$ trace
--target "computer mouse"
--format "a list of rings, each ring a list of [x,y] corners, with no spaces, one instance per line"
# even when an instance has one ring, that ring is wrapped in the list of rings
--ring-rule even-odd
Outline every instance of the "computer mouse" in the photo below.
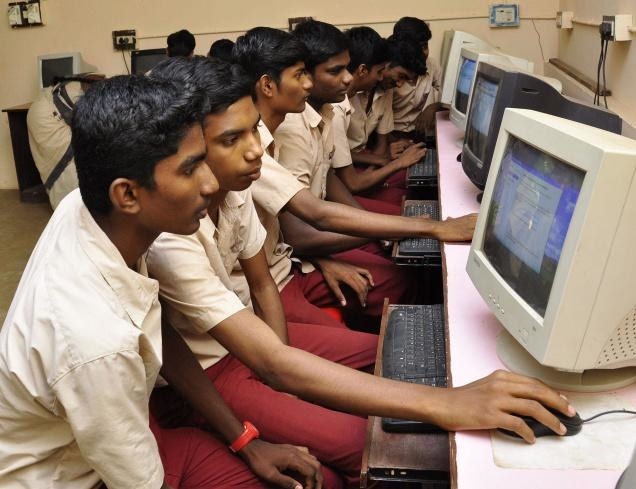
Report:
[[[563,414],[559,411],[548,407],[545,408],[556,416],[562,424],[566,427],[566,431],[565,435],[559,435],[532,417],[522,416],[521,417],[532,430],[535,436],[535,437],[552,436],[570,436],[578,434],[581,431],[583,422],[578,413],[571,417]],[[521,438],[517,433],[500,428],[499,431],[507,435],[519,438]]]

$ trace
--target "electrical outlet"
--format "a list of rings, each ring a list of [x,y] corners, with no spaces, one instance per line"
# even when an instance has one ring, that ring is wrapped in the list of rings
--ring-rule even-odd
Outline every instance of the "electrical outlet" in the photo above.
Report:
[[[571,11],[558,11],[556,17],[556,24],[557,28],[564,29],[573,29],[572,21],[575,14]]]
[[[129,30],[122,30],[112,31],[113,46],[115,50],[131,50],[135,49],[136,45],[136,32],[133,28]]]
[[[600,27],[601,31],[601,36],[603,36],[605,31],[609,31],[609,33],[606,38],[611,41],[631,41],[631,34],[629,30],[632,24],[632,14],[618,14],[616,15],[603,15],[603,21]]]

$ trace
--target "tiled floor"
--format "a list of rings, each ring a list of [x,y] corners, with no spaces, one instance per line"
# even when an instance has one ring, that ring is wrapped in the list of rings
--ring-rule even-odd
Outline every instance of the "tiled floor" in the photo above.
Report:
[[[24,268],[32,250],[42,230],[45,226],[52,212],[50,205],[46,203],[23,203],[19,201],[17,190],[0,190],[0,307],[0,326],[4,321],[5,317]]]

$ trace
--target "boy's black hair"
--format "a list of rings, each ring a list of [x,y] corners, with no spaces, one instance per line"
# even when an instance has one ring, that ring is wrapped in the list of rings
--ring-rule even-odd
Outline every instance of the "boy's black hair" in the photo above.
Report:
[[[234,46],[234,42],[229,39],[223,38],[225,39],[219,39],[213,42],[210,47],[208,54],[208,57],[220,59],[227,62],[232,62],[232,51]]]
[[[170,57],[180,56],[187,57],[191,55],[195,49],[196,43],[194,35],[185,29],[169,34],[167,38],[167,55]]]
[[[304,44],[301,40],[289,33],[281,30],[268,27],[257,27],[247,31],[245,35],[239,37],[235,44],[233,53],[235,61],[243,66],[250,75],[255,83],[265,74],[269,75],[276,83],[280,82],[282,71],[300,62],[304,62],[308,56],[308,51]]]
[[[427,23],[419,18],[411,17],[403,17],[397,21],[393,29],[393,34],[396,35],[406,34],[412,36],[421,46],[429,42],[432,36],[430,29]]]
[[[369,27],[365,26],[361,26],[352,28],[344,32],[349,42],[349,52],[351,60],[347,70],[353,73],[360,65],[364,64],[370,69],[374,66],[385,62],[389,60],[389,55],[386,40],[381,37],[376,31]]]
[[[391,67],[400,66],[408,70],[414,72],[418,77],[427,73],[426,61],[422,55],[422,49],[416,40],[410,35],[403,34],[401,35],[393,35],[388,38],[389,64]]]
[[[349,49],[349,45],[348,40],[344,33],[334,26],[330,24],[314,20],[299,23],[291,33],[303,42],[308,50],[308,54],[305,60],[306,69],[313,73],[317,65],[325,62],[330,58],[340,54]]]
[[[158,162],[176,153],[185,133],[192,125],[201,121],[205,96],[192,85],[181,83],[153,80],[140,76],[117,76],[93,84],[77,102],[72,119],[72,144],[82,200],[93,215],[107,215],[113,207],[108,193],[110,185],[116,178],[128,178],[136,181],[145,188],[154,188],[154,169]]]
[[[204,94],[206,99],[203,111],[204,115],[220,113],[225,111],[228,107],[244,97],[248,96],[253,97],[254,85],[251,78],[240,65],[202,56],[195,56],[191,58],[171,58],[164,60],[152,69],[149,76],[154,79],[176,81],[193,85]]]

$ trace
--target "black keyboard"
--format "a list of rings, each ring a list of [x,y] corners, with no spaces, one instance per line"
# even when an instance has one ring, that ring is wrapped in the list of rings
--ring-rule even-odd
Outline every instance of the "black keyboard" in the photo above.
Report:
[[[410,166],[407,171],[407,178],[420,178],[422,177],[437,178],[437,158],[435,149],[429,148],[424,157],[418,162]]]
[[[382,372],[384,377],[412,383],[417,383],[435,387],[447,387],[445,337],[443,304],[433,305],[394,305],[390,311],[382,351]],[[426,423],[389,418],[382,418],[382,426],[385,431],[396,432],[439,432],[444,430],[436,426]]]
[[[439,262],[441,265],[441,255],[439,241],[432,238],[423,237],[419,238],[409,238],[401,240],[398,247],[398,253],[401,255],[428,255],[432,257],[439,257]],[[412,217],[418,217],[428,215],[433,219],[439,220],[439,206],[437,201],[424,200],[426,201],[406,200],[404,207],[403,216]]]

